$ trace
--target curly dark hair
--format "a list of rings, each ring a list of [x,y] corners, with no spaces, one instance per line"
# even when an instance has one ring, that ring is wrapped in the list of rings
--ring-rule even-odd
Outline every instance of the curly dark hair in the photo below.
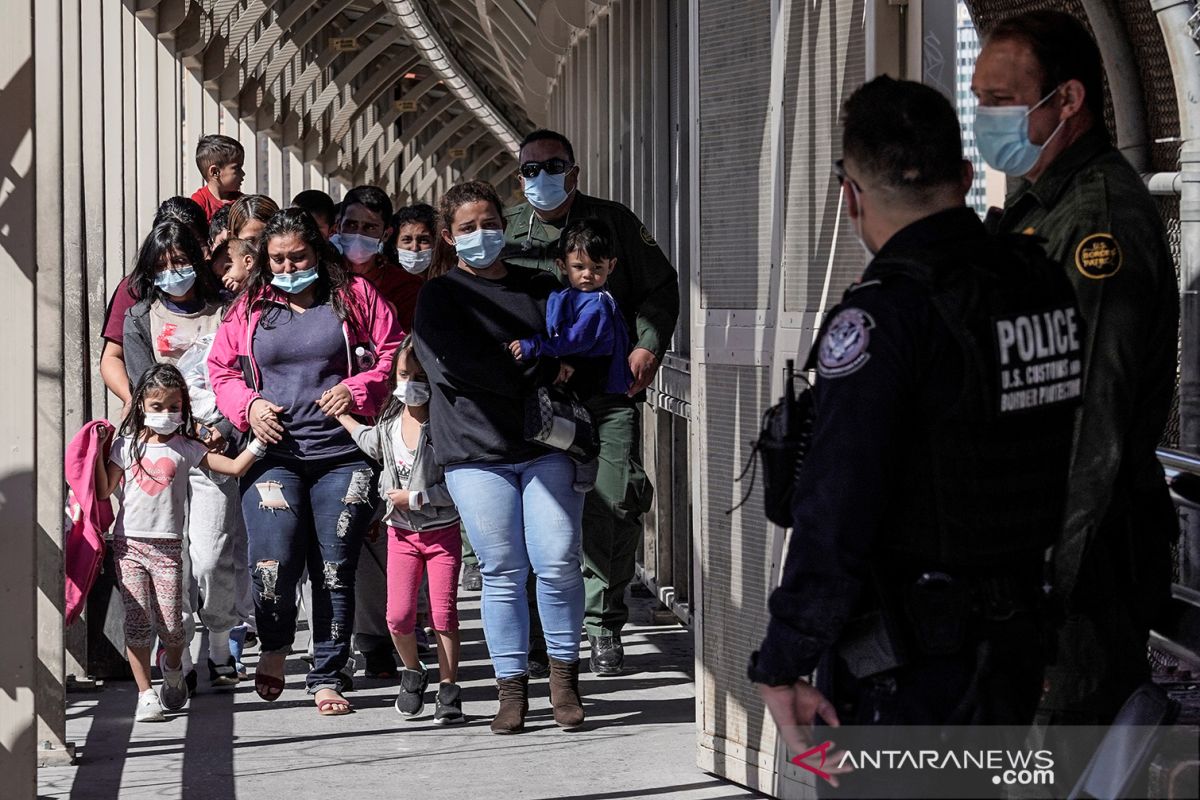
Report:
[[[571,252],[581,251],[594,261],[615,258],[615,241],[612,229],[605,221],[595,217],[589,217],[572,223],[563,233],[560,239],[558,258],[564,261]]]

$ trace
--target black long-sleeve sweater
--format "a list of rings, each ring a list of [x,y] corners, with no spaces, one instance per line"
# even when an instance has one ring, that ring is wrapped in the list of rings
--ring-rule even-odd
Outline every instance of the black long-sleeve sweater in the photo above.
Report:
[[[419,294],[414,323],[417,355],[431,383],[430,431],[438,462],[444,466],[471,462],[520,463],[548,453],[545,448],[526,442],[523,434],[524,402],[536,386],[552,383],[559,371],[558,359],[543,358],[517,363],[507,348],[509,341],[535,336],[544,330],[546,299],[561,286],[550,273],[508,265],[508,275],[492,281],[457,268],[428,282]]]

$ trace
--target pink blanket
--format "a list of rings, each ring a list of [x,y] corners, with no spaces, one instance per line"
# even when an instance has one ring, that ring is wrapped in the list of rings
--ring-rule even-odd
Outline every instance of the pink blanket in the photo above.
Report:
[[[69,443],[65,456],[65,478],[70,489],[67,512],[70,522],[65,541],[65,625],[70,625],[80,616],[86,604],[86,599],[102,563],[105,545],[104,534],[113,525],[115,517],[111,500],[97,498],[94,484],[96,459],[106,459],[115,430],[106,420],[88,422]]]

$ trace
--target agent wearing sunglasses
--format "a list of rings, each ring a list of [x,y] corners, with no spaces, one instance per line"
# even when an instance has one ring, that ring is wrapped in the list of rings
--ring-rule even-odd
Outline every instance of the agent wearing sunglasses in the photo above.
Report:
[[[537,130],[525,137],[520,150],[520,173],[525,202],[505,211],[506,261],[559,275],[555,265],[561,233],[573,222],[593,216],[607,223],[614,233],[616,263],[620,265],[605,284],[624,317],[633,347],[628,361],[635,380],[626,398],[604,394],[588,402],[597,424],[604,454],[595,488],[586,498],[583,522],[584,573],[587,597],[585,625],[592,645],[591,666],[594,673],[610,675],[621,672],[624,657],[619,634],[628,618],[623,592],[634,575],[636,549],[642,533],[641,514],[649,508],[653,490],[641,464],[640,403],[672,339],[679,314],[678,274],[645,226],[632,211],[618,202],[592,197],[578,190],[580,172],[570,140],[555,131]],[[531,660],[536,664],[541,652],[532,646]]]
[[[995,229],[1040,236],[1049,255],[1072,278],[1085,324],[1088,359],[1083,409],[1078,421],[1065,520],[1054,558],[1054,589],[1068,612],[1058,637],[1058,662],[1048,669],[1041,713],[1050,723],[1107,725],[1135,687],[1151,678],[1145,652],[1149,629],[1170,588],[1170,543],[1179,532],[1155,451],[1168,417],[1174,389],[1179,295],[1162,220],[1139,175],[1113,146],[1104,122],[1103,69],[1100,52],[1081,22],[1059,12],[1033,12],[1001,21],[990,33],[976,63],[972,87],[980,102],[974,133],[987,164],[1016,178]]]

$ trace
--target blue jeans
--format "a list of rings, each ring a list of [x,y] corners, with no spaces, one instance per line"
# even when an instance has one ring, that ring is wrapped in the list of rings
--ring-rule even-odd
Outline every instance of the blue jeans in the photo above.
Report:
[[[256,463],[242,480],[242,508],[249,537],[249,557],[258,630],[262,653],[289,652],[295,637],[297,584],[306,565],[312,584],[311,632],[314,644],[314,662],[305,682],[311,694],[322,688],[345,689],[340,671],[350,658],[355,596],[354,580],[362,539],[373,515],[371,466],[359,453],[334,458],[299,461],[269,455]]]
[[[580,559],[583,495],[572,488],[575,471],[574,463],[564,454],[552,454],[519,464],[472,463],[447,467],[446,480],[478,559],[483,582],[482,615],[485,637],[498,680],[526,673],[528,668],[529,612],[525,585],[531,568],[536,576],[536,599],[550,657],[570,663],[578,659],[584,608],[584,590]]]

